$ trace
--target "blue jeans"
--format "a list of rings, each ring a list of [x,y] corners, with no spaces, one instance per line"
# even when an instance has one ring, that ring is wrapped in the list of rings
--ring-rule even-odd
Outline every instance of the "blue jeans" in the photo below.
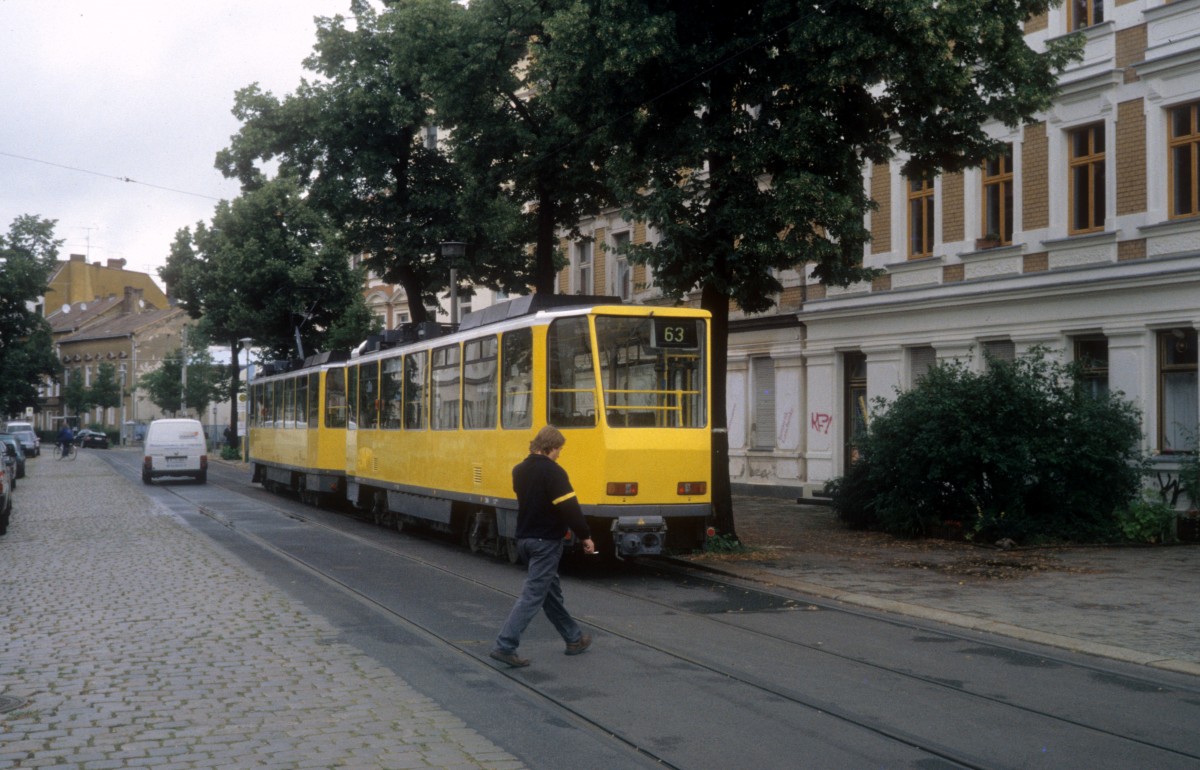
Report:
[[[531,538],[517,540],[518,556],[528,564],[527,575],[520,595],[513,607],[496,641],[496,649],[506,653],[514,653],[519,646],[521,634],[540,610],[544,610],[547,617],[569,645],[578,642],[583,633],[565,607],[557,568],[563,552],[563,541]]]

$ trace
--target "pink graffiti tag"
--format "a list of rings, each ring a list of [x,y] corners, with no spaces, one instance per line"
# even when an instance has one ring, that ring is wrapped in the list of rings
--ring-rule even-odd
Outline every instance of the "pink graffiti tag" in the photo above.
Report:
[[[813,430],[826,434],[828,433],[833,421],[833,416],[825,413],[817,413],[813,412],[811,416],[811,426]]]

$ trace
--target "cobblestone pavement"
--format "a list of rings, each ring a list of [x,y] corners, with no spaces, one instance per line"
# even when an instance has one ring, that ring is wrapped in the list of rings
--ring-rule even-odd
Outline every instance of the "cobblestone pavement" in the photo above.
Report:
[[[519,768],[522,764],[357,649],[335,641],[335,630],[142,494],[88,450],[74,462],[60,462],[47,455],[32,461],[17,490],[12,525],[0,544],[0,709],[0,768],[46,768],[80,770],[133,767],[185,770],[206,768]]]
[[[1033,642],[1200,676],[1200,545],[1050,548],[1004,550],[942,540],[901,540],[879,533],[846,530],[827,507],[761,497],[734,497],[735,526],[749,553],[690,557],[689,561],[723,572],[851,604],[1001,634]]]

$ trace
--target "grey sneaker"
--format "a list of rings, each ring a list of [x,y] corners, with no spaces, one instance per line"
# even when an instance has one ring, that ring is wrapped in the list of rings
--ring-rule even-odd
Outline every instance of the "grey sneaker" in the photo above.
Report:
[[[592,642],[592,637],[587,634],[582,634],[580,638],[576,643],[567,643],[565,653],[567,655],[577,655],[582,653],[588,649]]]
[[[514,652],[505,652],[499,649],[495,649],[490,652],[490,657],[495,660],[505,663],[511,667],[524,667],[529,666],[531,661],[520,657]]]

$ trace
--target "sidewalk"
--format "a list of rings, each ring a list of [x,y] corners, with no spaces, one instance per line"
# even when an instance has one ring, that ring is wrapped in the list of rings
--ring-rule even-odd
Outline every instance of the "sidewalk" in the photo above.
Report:
[[[16,493],[12,523],[0,546],[0,768],[47,768],[81,770],[133,767],[185,770],[196,768],[519,768],[522,764],[354,647],[336,641],[336,630],[186,526],[116,474],[90,450],[73,462],[58,462],[48,455],[32,459]]]
[[[758,497],[734,497],[735,527],[749,554],[688,556],[689,561],[713,570],[854,605],[999,634],[1041,644],[1200,676],[1200,546],[1052,548],[1001,550],[947,541],[904,541],[879,533],[849,531],[824,506]]]

